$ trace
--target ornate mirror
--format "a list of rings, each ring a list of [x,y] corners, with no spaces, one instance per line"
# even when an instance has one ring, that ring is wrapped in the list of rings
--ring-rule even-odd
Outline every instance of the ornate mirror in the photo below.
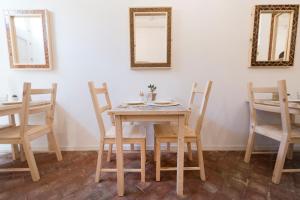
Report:
[[[36,69],[51,69],[51,54],[50,37],[48,27],[48,17],[47,10],[9,10],[5,12],[5,17],[7,36],[9,55],[11,68]]]
[[[131,68],[157,68],[164,67],[169,68],[171,65],[171,8],[167,7],[163,7],[159,8],[130,8],[130,35],[131,57]]]
[[[252,41],[251,64],[252,67],[284,67],[293,66],[294,60],[296,41],[298,18],[299,9],[299,5],[255,5],[254,25]]]

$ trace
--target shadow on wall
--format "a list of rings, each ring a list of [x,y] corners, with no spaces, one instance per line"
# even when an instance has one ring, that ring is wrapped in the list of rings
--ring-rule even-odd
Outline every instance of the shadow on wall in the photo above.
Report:
[[[278,149],[279,145],[280,144],[276,141],[261,135],[257,134],[256,133],[255,144],[254,148],[257,150],[274,150]],[[257,120],[258,124],[281,124],[281,118],[280,114],[276,113],[272,113],[263,111],[257,111]],[[244,144],[245,146],[244,150],[245,149],[248,141],[249,130],[250,124],[250,111],[248,103],[247,104],[247,111],[248,115],[247,122],[247,131],[245,140]]]
[[[230,107],[226,106],[225,101],[220,104],[209,104],[208,108],[208,112],[206,113],[202,130],[202,135],[204,150],[243,150],[245,146],[244,142],[246,141],[244,137],[246,131],[248,130],[245,127],[247,123],[244,119],[247,119],[246,115],[247,111],[244,103],[240,104],[240,109],[239,107],[240,112],[232,114]],[[212,112],[210,106],[214,106],[216,109],[216,111]],[[223,121],[219,119],[226,119],[226,122],[221,123]]]
[[[206,117],[202,131],[202,143],[204,147],[204,150],[239,150],[243,149],[243,145],[237,142],[226,142],[230,144],[226,146],[224,146],[225,141],[227,141],[229,137],[234,137],[234,135],[242,134],[234,131],[227,128],[226,127],[216,123],[216,120],[213,120],[207,117]]]
[[[96,135],[91,132],[83,126],[73,117],[58,104],[57,103],[55,116],[54,129],[56,136],[57,134],[58,141],[63,151],[64,150],[94,150],[98,149],[99,137],[98,129],[94,132],[98,132],[98,135]],[[84,136],[82,136],[82,133],[84,133]],[[84,137],[85,138],[80,138],[80,137]]]
[[[262,111],[258,111],[257,114],[257,120],[259,124],[281,124],[281,115],[278,113],[273,113]],[[265,150],[261,148],[258,147],[262,146],[265,146],[267,150],[274,150],[279,148],[279,143],[276,141],[264,136],[260,135],[257,134],[257,136],[255,142],[255,143],[259,150],[260,149]]]

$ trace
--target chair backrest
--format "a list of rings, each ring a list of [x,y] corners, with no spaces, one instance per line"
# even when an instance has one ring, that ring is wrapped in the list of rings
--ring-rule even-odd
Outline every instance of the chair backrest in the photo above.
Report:
[[[281,120],[282,124],[283,134],[287,134],[290,138],[291,134],[291,122],[289,110],[288,105],[288,99],[286,82],[285,80],[281,80],[279,81],[278,82],[278,88],[280,105],[281,115]]]
[[[195,97],[197,93],[201,93],[200,94],[204,92],[202,92],[197,90],[197,83],[195,82],[193,82],[192,87],[191,93],[189,99],[188,104],[188,108],[190,111],[191,112],[192,110],[192,106],[194,103]],[[185,122],[186,125],[189,125],[189,121],[191,116],[191,113],[188,114],[186,115]]]
[[[29,115],[32,114],[42,113],[46,113],[46,123],[52,126],[53,121],[56,102],[57,84],[53,83],[51,88],[49,89],[32,89],[31,87],[31,83],[25,82],[23,88],[22,109],[21,108],[20,119],[20,127],[21,137],[24,137],[26,133],[28,124]],[[36,105],[31,107],[31,96],[34,95],[46,95],[46,94],[50,95],[50,101],[48,102],[43,103],[40,105]]]
[[[254,87],[252,82],[249,82],[248,85],[248,96],[249,100],[250,116],[250,126],[254,127],[257,123],[257,115],[256,110],[258,110],[274,112],[280,113],[280,108],[272,106],[261,104],[260,105],[257,101],[262,100],[260,99],[256,99],[256,95],[259,94],[269,94],[273,96],[274,94],[278,94],[278,88],[276,87]]]
[[[193,83],[191,94],[189,101],[189,103],[188,105],[191,112],[192,110],[192,106],[194,103],[195,98],[196,94],[203,94],[200,108],[198,117],[197,118],[196,122],[195,131],[198,136],[200,136],[200,134],[202,127],[206,110],[207,107],[210,94],[213,81],[208,81],[206,85],[205,89],[202,93],[201,91],[197,89],[197,83]],[[189,120],[190,116],[187,116],[186,119],[186,123]]]
[[[104,122],[102,117],[102,113],[111,109],[112,107],[106,83],[104,83],[103,82],[102,87],[96,88],[94,82],[90,81],[88,84],[95,112],[100,132],[100,137],[103,138],[104,138],[106,132]],[[98,95],[103,95],[105,96],[106,104],[108,105],[102,106],[101,106],[98,99]],[[111,117],[112,124],[114,124],[114,120],[113,116],[109,116]]]
[[[260,110],[269,112],[280,113],[281,115],[281,119],[283,131],[284,134],[290,134],[291,130],[291,124],[289,111],[288,106],[288,98],[287,93],[286,82],[285,80],[281,80],[276,84],[279,86],[275,87],[253,87],[253,83],[252,82],[248,83],[248,94],[249,98],[250,116],[250,125],[253,126],[257,125],[256,110]],[[268,105],[264,105],[263,103],[257,102],[262,99],[256,99],[255,94],[270,94],[274,97],[274,94],[278,94],[279,97],[280,107]],[[272,100],[274,99],[269,99]]]

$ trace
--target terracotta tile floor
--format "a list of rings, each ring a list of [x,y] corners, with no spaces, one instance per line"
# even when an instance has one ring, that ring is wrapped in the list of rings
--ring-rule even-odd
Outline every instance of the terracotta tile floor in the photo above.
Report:
[[[41,153],[35,154],[41,177],[40,181],[36,183],[32,182],[29,173],[24,172],[12,173],[0,173],[0,199],[102,199],[155,199],[176,199],[176,172],[162,172],[161,182],[155,182],[155,164],[152,160],[153,155],[152,151],[147,153],[147,157],[146,176],[147,184],[143,185],[140,184],[140,175],[136,173],[127,173],[125,176],[126,196],[122,198],[117,198],[116,187],[116,175],[113,173],[104,173],[100,183],[94,183],[94,179],[96,162],[96,152],[63,152],[63,161],[57,162],[54,154]],[[185,172],[184,197],[181,199],[220,199],[224,200],[229,199],[273,199],[300,199],[300,173],[284,174],[282,178],[281,184],[277,185],[271,183],[272,172],[275,160],[275,155],[254,155],[250,165],[244,163],[243,158],[244,152],[205,152],[205,165],[207,177],[207,182],[202,182],[199,177],[199,172],[195,171],[189,171]],[[0,167],[10,167],[27,166],[19,161],[11,162],[10,155],[1,155],[0,160]],[[163,153],[162,160],[162,166],[171,166],[176,164],[176,154],[172,153]],[[125,162],[127,166],[135,167],[139,167],[138,154],[130,153],[125,156]],[[286,163],[286,167],[300,167],[300,153],[296,153],[293,160]],[[111,163],[103,162],[106,167],[115,165],[114,156]],[[193,162],[185,161],[186,166],[192,166],[196,164],[196,158]]]

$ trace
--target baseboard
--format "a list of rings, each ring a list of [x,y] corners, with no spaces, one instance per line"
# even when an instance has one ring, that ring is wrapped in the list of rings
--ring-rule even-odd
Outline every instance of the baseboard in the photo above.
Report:
[[[247,148],[246,147],[245,145],[204,145],[203,150],[206,151],[243,151]],[[91,146],[75,146],[77,147],[71,146],[62,146],[61,149],[63,151],[96,151],[98,150],[98,146],[94,145],[89,145]],[[278,150],[278,146],[256,146],[255,149],[261,151],[265,150],[267,151]],[[46,152],[48,151],[47,147],[43,146],[43,147],[34,146],[35,147],[32,147],[33,151],[38,152]],[[10,146],[6,146],[4,147],[0,147],[0,154],[11,152]],[[175,144],[171,144],[171,151],[176,151],[177,147],[177,145]],[[147,150],[153,150],[154,145],[147,145]],[[126,150],[130,150],[130,145],[124,145],[123,149]],[[295,146],[294,150],[296,151],[300,151],[300,146]],[[162,144],[161,147],[162,149],[166,149],[166,144]],[[139,146],[137,144],[134,149],[139,150]],[[191,149],[196,150],[196,146],[194,144]],[[105,146],[105,150],[107,150],[108,146]],[[113,150],[114,148],[115,150],[115,144],[114,146]]]

